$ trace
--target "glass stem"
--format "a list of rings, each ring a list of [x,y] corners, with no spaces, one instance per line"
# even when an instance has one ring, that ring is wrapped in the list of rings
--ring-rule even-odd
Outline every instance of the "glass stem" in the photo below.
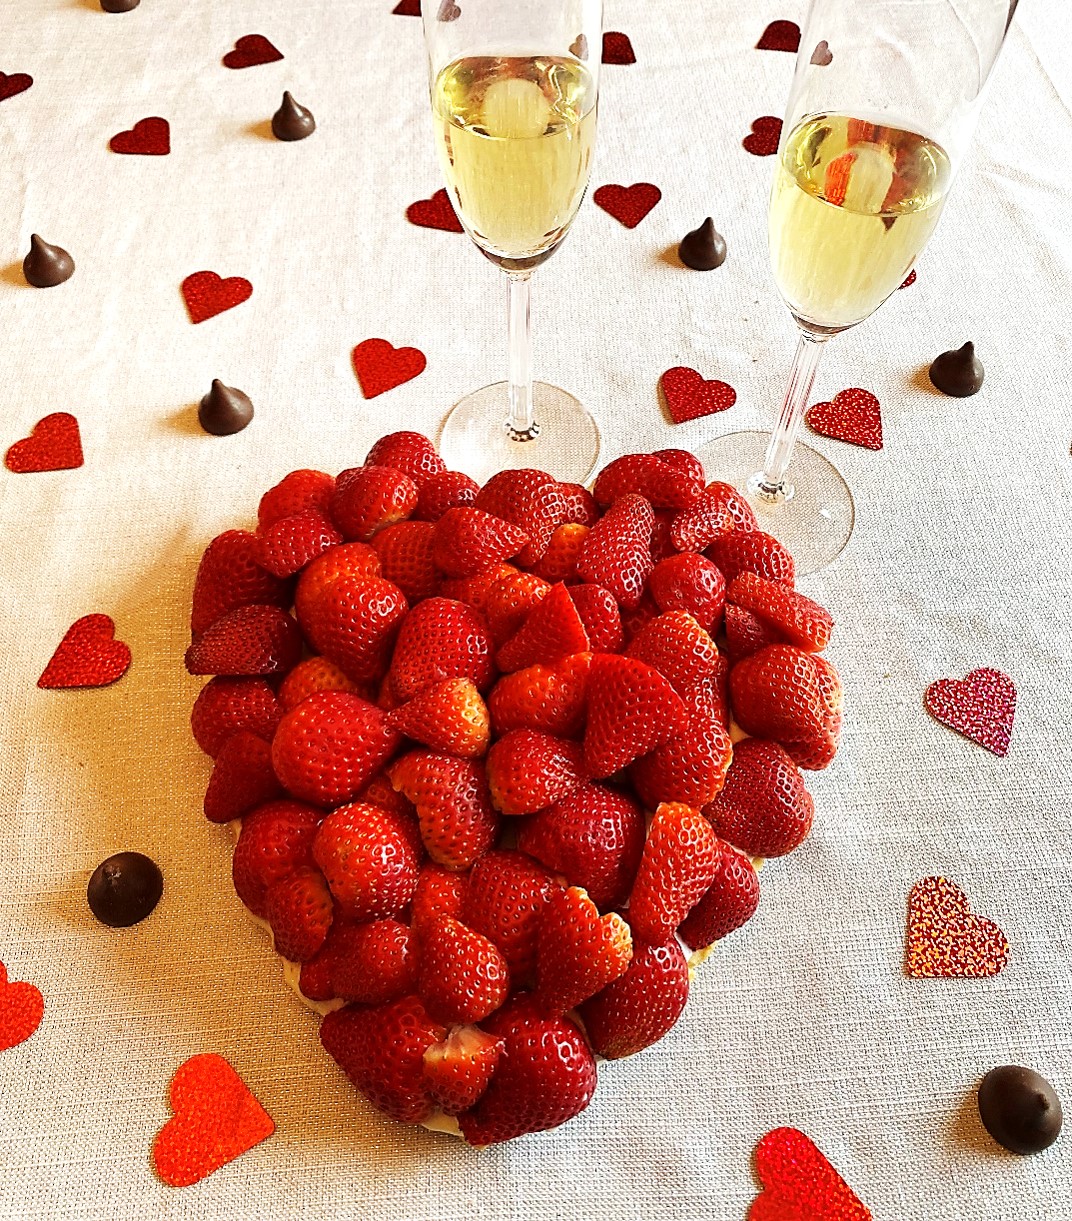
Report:
[[[788,384],[779,419],[769,441],[762,471],[754,482],[754,489],[759,496],[772,501],[785,499],[792,495],[792,486],[786,484],[786,475],[817,371],[819,362],[827,336],[818,335],[802,329],[796,350]]]
[[[534,419],[531,323],[531,271],[508,272],[509,362],[508,380],[509,394],[509,415],[506,428],[512,440],[522,442],[534,439],[539,433],[539,426]]]

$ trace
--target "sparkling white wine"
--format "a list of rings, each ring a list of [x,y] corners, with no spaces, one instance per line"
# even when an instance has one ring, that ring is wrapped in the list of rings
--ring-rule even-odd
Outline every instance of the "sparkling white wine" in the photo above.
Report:
[[[595,132],[595,92],[589,71],[575,59],[552,57],[483,57],[457,59],[440,72],[431,91],[442,167],[454,205],[471,236],[489,257],[508,266],[534,266],[551,252],[571,225],[587,185]]]
[[[800,320],[820,330],[833,331],[852,325],[869,316],[903,281],[937,223],[951,178],[949,157],[939,145],[918,134],[841,115],[820,114],[804,119],[786,138],[775,176],[769,211],[769,244],[776,283],[791,310]]]

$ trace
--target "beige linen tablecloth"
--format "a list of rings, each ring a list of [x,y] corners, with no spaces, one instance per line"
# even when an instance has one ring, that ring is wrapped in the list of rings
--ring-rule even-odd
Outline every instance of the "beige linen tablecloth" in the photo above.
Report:
[[[841,560],[800,587],[832,608],[848,709],[841,753],[828,771],[808,778],[818,807],[816,830],[800,853],[764,868],[761,910],[699,973],[684,1019],[656,1049],[604,1068],[590,1110],[562,1129],[482,1152],[374,1114],[318,1046],[315,1020],[284,987],[278,961],[231,891],[227,830],[207,825],[199,808],[210,765],[188,737],[188,710],[200,685],[181,666],[196,557],[217,531],[252,522],[260,493],[294,466],[337,470],[361,461],[376,436],[403,425],[432,431],[457,395],[502,375],[505,341],[501,279],[464,237],[406,224],[405,207],[441,186],[431,140],[420,21],[391,14],[391,1],[146,0],[130,15],[105,16],[94,0],[0,0],[0,71],[31,73],[34,87],[0,103],[0,442],[5,448],[53,410],[78,416],[87,460],[78,471],[0,477],[0,961],[45,994],[45,1019],[30,1041],[0,1054],[0,1217],[365,1218],[387,1221],[742,1219],[757,1190],[749,1159],[760,1135],[785,1123],[809,1132],[880,1221],[993,1221],[1072,1218],[1069,1138],[1032,1160],[1003,1153],[981,1131],[972,1100],[980,1075],[1000,1062],[1034,1065],[1072,1102],[1072,836],[1069,320],[1071,307],[1072,17],[1060,0],[1025,0],[996,74],[977,140],[914,284],[829,349],[814,399],[859,384],[881,399],[887,443],[879,454],[820,439],[857,494],[857,531]],[[803,4],[609,0],[606,27],[630,35],[638,63],[605,68],[594,184],[655,182],[664,198],[633,232],[591,204],[535,285],[538,373],[576,391],[600,417],[606,458],[770,423],[787,373],[793,329],[769,279],[764,211],[772,164],[741,149],[753,118],[782,112],[794,59],[753,48],[769,19],[803,19]],[[171,1190],[156,1179],[147,1160],[175,1067],[202,1050],[226,1055],[277,1121],[275,1136],[195,1187]],[[908,980],[902,968],[906,892],[929,874],[950,876],[1010,938],[1008,969],[988,981]],[[1020,698],[1009,757],[1000,760],[930,720],[921,706],[927,684],[990,664],[1013,676]],[[83,692],[39,691],[36,680],[68,625],[90,611],[112,615],[135,660],[115,687]],[[91,919],[83,897],[90,870],[117,849],[145,850],[162,864],[167,888],[156,914],[135,929],[110,931]],[[732,383],[740,398],[727,414],[674,427],[660,412],[657,377],[678,363]],[[363,400],[348,361],[353,345],[372,335],[425,351],[427,372],[381,398]],[[187,320],[178,285],[202,268],[252,281],[252,300],[198,327]],[[215,376],[248,392],[258,413],[247,431],[223,440],[200,433],[192,408]],[[972,338],[987,369],[983,393],[961,401],[934,394],[921,372],[937,353]],[[26,288],[17,269],[33,231],[69,249],[78,263],[73,280],[47,293]],[[726,266],[706,276],[682,269],[667,252],[708,213],[729,241]],[[150,114],[171,121],[169,157],[118,157],[107,140]],[[316,136],[294,146],[271,141],[265,125],[286,87],[317,116]],[[239,35],[264,33],[286,58],[239,72],[220,64]]]

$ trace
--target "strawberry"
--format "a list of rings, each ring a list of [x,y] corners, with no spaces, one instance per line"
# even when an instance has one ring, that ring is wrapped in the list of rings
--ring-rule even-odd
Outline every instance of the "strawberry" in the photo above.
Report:
[[[582,783],[583,751],[579,744],[527,729],[517,729],[506,733],[493,744],[487,755],[486,768],[492,803],[504,815],[528,814],[544,808],[566,796]]]
[[[257,562],[267,571],[280,578],[290,577],[306,566],[310,561],[344,540],[327,516],[317,509],[307,509],[275,521],[259,533],[256,551]]]
[[[432,860],[427,860],[422,864],[411,906],[411,926],[416,932],[431,918],[442,915],[460,919],[469,883],[469,876],[467,872],[458,873]]]
[[[518,574],[519,570],[515,566],[503,563],[480,575],[466,578],[447,578],[440,583],[440,596],[465,603],[481,615],[485,613],[488,598],[492,589],[505,577]]]
[[[312,957],[322,948],[332,921],[333,911],[332,899],[322,874],[316,868],[302,867],[269,887],[265,897],[267,919],[272,931],[276,952],[289,961],[303,962]]]
[[[592,652],[617,652],[622,648],[624,641],[621,615],[616,601],[610,591],[593,584],[582,584],[566,587],[588,636]]]
[[[367,685],[355,683],[345,675],[341,669],[325,657],[314,656],[299,662],[287,675],[279,687],[279,699],[286,711],[290,711],[309,695],[323,691],[341,691],[356,694],[368,700],[372,692]]]
[[[733,751],[729,734],[721,721],[722,707],[714,673],[696,684],[686,699],[687,719],[683,731],[631,765],[630,776],[638,794],[648,808],[654,808],[664,802],[676,802],[698,809],[714,798],[722,788]]]
[[[284,795],[271,764],[271,746],[267,741],[248,730],[237,731],[226,739],[216,757],[215,765],[206,790],[204,801],[205,816],[212,822],[222,823],[238,817],[254,807]]]
[[[662,944],[635,944],[632,961],[624,974],[579,1008],[592,1048],[602,1057],[612,1060],[635,1054],[658,1041],[674,1026],[684,1008],[689,993],[689,974],[686,959],[676,939],[671,938]]]
[[[524,572],[514,572],[495,582],[489,589],[484,601],[483,612],[494,641],[500,645],[516,633],[530,612],[547,593],[551,586],[547,581],[536,575]]]
[[[331,978],[333,995],[364,1004],[379,1005],[416,991],[419,966],[417,939],[410,927],[392,918],[383,918],[357,924],[344,925],[333,940],[332,951]]]
[[[673,540],[672,531],[672,524],[677,514],[676,510],[662,508],[654,509],[655,518],[650,547],[653,562],[657,564],[663,560],[679,554]]]
[[[569,502],[560,484],[545,472],[528,468],[499,471],[485,483],[474,503],[477,508],[511,522],[527,535],[527,544],[520,553],[519,560],[523,566],[530,567],[538,561],[546,550],[553,532],[557,526],[569,520]]]
[[[820,652],[829,642],[834,622],[830,613],[814,601],[781,585],[758,576],[751,572],[744,572],[732,581],[727,592],[728,600],[750,612],[782,634],[789,643],[810,652]]]
[[[277,606],[254,604],[229,611],[213,622],[186,650],[185,663],[188,672],[197,675],[222,675],[229,676],[264,675],[285,672],[293,667],[300,658],[302,649],[301,634],[295,621]]]
[[[719,836],[750,856],[779,857],[793,850],[808,836],[813,821],[814,804],[798,769],[784,749],[775,743],[757,738],[749,738],[737,744],[722,791],[702,810]]]
[[[472,505],[479,491],[479,484],[469,476],[461,472],[445,470],[425,480],[419,487],[417,507],[414,515],[416,519],[433,522],[438,521],[446,511],[452,508]]]
[[[584,740],[584,767],[589,778],[597,779],[609,776],[682,731],[686,717],[685,705],[666,678],[643,662],[613,654],[594,655],[588,686],[588,717]]]
[[[417,484],[408,475],[390,466],[368,465],[343,471],[337,478],[331,504],[331,517],[347,539],[368,542],[380,529],[409,517],[417,506]]]
[[[495,843],[500,823],[499,816],[492,806],[483,768],[474,761],[417,749],[394,761],[388,772],[394,787],[416,805],[421,836],[425,849],[432,860],[456,871],[465,870]]]
[[[283,581],[264,570],[257,561],[258,538],[248,531],[230,530],[213,539],[201,558],[194,584],[190,625],[192,636],[197,637],[223,615],[242,606],[257,604],[287,607],[290,601],[289,583]]]
[[[506,961],[493,943],[451,916],[436,916],[422,926],[420,935],[421,957],[418,991],[430,1016],[448,1025],[481,1021],[502,1005],[509,994],[509,976]]]
[[[276,731],[272,745],[272,763],[281,783],[295,797],[319,805],[332,806],[353,800],[365,784],[401,745],[401,736],[389,726],[385,712],[351,693],[326,691],[311,695],[283,717]]]
[[[726,650],[730,658],[735,662],[753,654],[771,644],[787,643],[781,633],[748,611],[732,604],[726,604],[724,619],[724,627],[726,638]]]
[[[428,685],[410,701],[388,714],[388,724],[407,736],[438,751],[467,758],[482,757],[487,750],[490,736],[490,721],[487,707],[475,685],[468,678],[450,678]]]
[[[529,613],[516,633],[496,653],[496,664],[501,671],[508,673],[537,664],[554,664],[571,655],[589,650],[589,640],[582,621],[565,585],[560,582],[552,587]]]
[[[630,494],[620,497],[590,530],[582,546],[576,570],[581,581],[601,585],[612,593],[623,608],[631,609],[637,606],[653,566],[650,549],[650,543],[654,520],[654,512],[650,503],[644,498]]]
[[[476,576],[488,571],[517,554],[529,541],[528,535],[510,522],[470,506],[449,509],[435,524],[433,550],[435,562],[441,571],[452,577],[467,577]]]
[[[587,686],[592,658],[592,653],[579,653],[564,659],[556,666],[535,665],[504,676],[493,687],[488,698],[488,708],[496,734],[503,735],[514,729],[532,729],[562,737],[576,737],[583,731],[587,709]]]
[[[396,585],[379,577],[339,577],[305,605],[300,613],[301,626],[312,646],[336,665],[357,683],[376,682],[386,673],[395,639],[408,608],[405,596]]]
[[[699,483],[702,487],[705,477],[704,467],[701,461],[689,451],[671,448],[654,451],[652,456],[659,459]]]
[[[710,636],[686,610],[667,611],[652,619],[630,641],[626,655],[646,663],[665,677],[676,691],[684,698],[701,682],[718,670],[720,660],[717,648]]]
[[[494,675],[491,638],[483,619],[466,604],[441,597],[423,600],[409,612],[398,635],[389,671],[391,689],[398,700],[407,701],[431,683],[454,677],[468,677],[481,692],[487,689]]]
[[[284,710],[272,689],[263,678],[214,677],[202,688],[191,711],[191,732],[198,746],[207,754],[215,758],[228,736],[245,728],[267,740],[271,739]]]
[[[382,436],[373,446],[366,457],[364,466],[378,466],[396,469],[411,478],[419,488],[430,479],[446,471],[446,466],[429,439],[422,434],[411,431],[399,431]]]
[[[323,873],[341,914],[349,920],[360,921],[381,917],[396,917],[412,899],[420,864],[419,846],[409,820],[376,806],[354,803],[334,810],[321,823],[313,843],[313,858]]]
[[[760,530],[744,531],[734,530],[715,539],[706,552],[722,572],[726,582],[730,583],[743,572],[749,571],[768,580],[793,588],[795,577],[795,566],[791,554],[776,538]]]
[[[241,829],[232,858],[232,873],[235,890],[241,900],[254,915],[265,919],[267,914],[266,895],[271,886],[301,869],[313,866],[312,847],[324,811],[297,801],[279,800],[258,807],[243,818]]]
[[[749,858],[721,840],[717,840],[717,866],[711,884],[680,925],[680,936],[691,950],[704,948],[723,938],[747,922],[755,912],[759,901],[759,883],[757,874]]]
[[[632,938],[629,926],[619,914],[614,912],[601,916],[596,905],[583,888],[572,886],[567,889],[553,891],[546,906],[540,923],[537,956],[537,986],[534,996],[537,1007],[548,1016],[563,1014],[594,995],[626,971],[633,954]]]
[[[570,580],[575,576],[576,566],[580,551],[589,529],[586,525],[575,523],[564,523],[556,528],[552,534],[545,552],[536,562],[533,569],[535,573],[550,582]]]
[[[824,174],[823,197],[827,202],[838,207],[843,205],[846,197],[851,169],[857,158],[857,154],[853,152],[846,152],[833,159],[827,164]]]
[[[637,606],[630,609],[624,609],[621,615],[623,634],[623,643],[628,644],[653,619],[659,615],[659,608],[652,595],[646,590]]]
[[[624,903],[632,886],[643,849],[646,831],[644,815],[639,805],[625,792],[597,784],[586,784],[561,800],[536,813],[522,824],[518,838],[519,848],[552,870],[565,876],[572,884],[583,886],[598,908],[606,910]]]
[[[411,604],[434,595],[439,587],[440,575],[433,558],[433,543],[435,528],[432,523],[420,521],[403,521],[386,527],[373,538],[372,545],[380,559],[382,577],[398,586]]]
[[[629,454],[616,459],[603,468],[593,485],[593,496],[600,506],[609,506],[621,497],[632,494],[638,495],[649,501],[653,507],[684,509],[698,497],[703,489],[702,479],[658,458],[653,454]]]
[[[684,918],[712,883],[718,866],[718,841],[711,826],[699,811],[677,803],[667,803],[659,806],[651,823],[629,903],[628,916],[635,936],[650,944],[662,944],[672,935]]]
[[[444,1040],[428,1047],[424,1053],[424,1077],[432,1099],[446,1115],[455,1115],[470,1110],[485,1091],[497,1066],[505,1040],[490,1034],[473,1025],[454,1026]]]
[[[331,499],[335,485],[334,477],[324,472],[308,469],[300,469],[291,472],[262,496],[258,509],[258,528],[263,531],[278,521],[307,510],[316,510],[326,517],[329,513]]]
[[[599,519],[600,513],[599,508],[590,492],[582,484],[563,482],[558,485],[563,494],[566,504],[564,522],[592,526]]]
[[[716,481],[709,484],[695,501],[675,517],[671,527],[671,537],[676,548],[681,551],[702,551],[723,534],[733,531],[747,531],[759,529],[756,517],[747,500],[730,485],[723,482]]]
[[[382,770],[377,772],[362,789],[358,795],[357,800],[365,804],[375,805],[404,817],[416,827],[418,819],[416,808],[410,800],[394,789],[387,771]]]
[[[662,612],[679,609],[689,612],[704,630],[710,633],[714,631],[722,616],[725,600],[725,581],[722,573],[709,559],[695,553],[684,552],[662,560],[655,565],[649,580],[649,589]]]
[[[294,601],[296,615],[300,623],[304,623],[311,607],[319,602],[324,591],[339,578],[346,577],[354,580],[369,577],[381,577],[381,566],[378,554],[370,545],[359,542],[349,542],[336,547],[313,560],[301,574],[295,592]]]
[[[596,1063],[587,1042],[576,1025],[564,1017],[546,1017],[540,1014],[529,994],[520,993],[483,1023],[487,1032],[504,1039],[504,1047],[496,1070],[481,1098],[471,1110],[459,1116],[459,1126],[469,1144],[483,1146],[560,1125],[580,1113],[589,1103],[596,1087]]]
[[[555,883],[549,871],[521,851],[494,849],[476,861],[472,870],[461,918],[466,925],[492,940],[506,958],[513,986],[524,986],[534,978],[538,932],[544,906]]]
[[[333,947],[341,931],[352,926],[341,920],[333,919],[324,943],[319,951],[300,965],[298,988],[302,996],[313,1001],[328,1001],[335,998],[335,993],[331,978],[333,962]]]

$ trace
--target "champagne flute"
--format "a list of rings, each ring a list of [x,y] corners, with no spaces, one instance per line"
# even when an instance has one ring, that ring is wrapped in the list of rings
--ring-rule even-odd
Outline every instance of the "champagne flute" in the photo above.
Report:
[[[489,385],[462,398],[445,419],[438,443],[446,463],[482,481],[501,468],[542,467],[562,480],[584,482],[594,467],[599,447],[599,431],[589,411],[569,392],[533,379],[530,300],[532,271],[550,257],[568,232],[587,188],[594,145],[602,24],[601,0],[425,0],[423,20],[430,67],[431,100],[437,144],[449,195],[464,228],[482,253],[508,276],[509,361],[507,381]]]
[[[868,318],[905,280],[938,221],[952,180],[970,142],[985,88],[1018,0],[813,0],[804,27],[777,157],[768,213],[769,248],[775,282],[801,333],[779,421],[772,435],[745,431],[716,438],[698,451],[709,477],[730,482],[749,498],[763,529],[788,546],[802,575],[823,568],[843,550],[854,526],[853,494],[833,465],[813,448],[795,444],[826,340]]]

